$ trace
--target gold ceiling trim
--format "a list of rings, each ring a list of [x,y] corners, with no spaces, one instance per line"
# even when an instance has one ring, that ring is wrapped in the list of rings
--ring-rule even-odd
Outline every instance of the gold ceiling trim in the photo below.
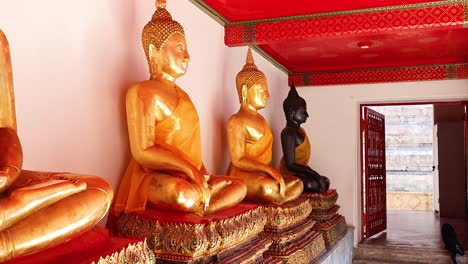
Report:
[[[291,20],[295,20],[316,18],[336,16],[340,16],[354,14],[359,14],[381,12],[408,9],[424,8],[428,7],[441,6],[453,4],[464,4],[465,8],[465,22],[466,20],[467,4],[468,0],[447,0],[445,1],[439,1],[422,3],[414,4],[409,4],[393,6],[378,7],[374,8],[357,9],[353,10],[337,11],[303,15],[274,18],[263,19],[243,21],[227,23],[226,26],[231,26],[246,25],[264,23],[273,22],[277,22]],[[201,0],[192,0],[195,1],[203,1]]]
[[[251,48],[254,50],[275,66],[280,70],[289,75],[289,74],[293,74],[293,73],[280,63],[272,57],[261,48],[257,45],[251,45]]]
[[[465,23],[464,24],[464,28],[468,28],[468,0],[465,0],[464,3],[465,12],[464,13],[464,19]]]
[[[455,64],[450,64],[452,65],[447,65],[447,69],[446,67],[447,73],[447,79],[454,80],[452,79],[457,79],[457,69],[459,65]]]
[[[422,8],[455,4],[463,4],[465,10],[464,14],[465,20],[464,27],[468,28],[468,0],[451,0],[428,2],[424,3],[410,4],[391,6],[380,7],[360,9],[328,12],[284,17],[263,19],[232,22],[202,0],[189,0],[215,20],[223,26],[253,25],[260,23],[277,22],[291,20],[295,20],[326,17],[347,15],[354,14],[359,14],[381,12],[408,9]]]
[[[322,71],[312,72],[301,72],[293,73],[295,72],[290,73],[290,76],[299,76],[301,77],[313,75],[328,74],[338,73],[355,72],[381,71],[386,70],[410,69],[417,68],[421,68],[442,67],[446,67],[448,72],[448,77],[453,75],[453,71],[455,70],[456,71],[458,66],[468,66],[468,63],[456,63],[452,64],[434,64],[428,65],[410,66],[392,67],[374,68],[347,70]],[[455,79],[456,77],[456,73],[455,74]]]
[[[191,2],[207,14],[212,18],[219,23],[224,27],[231,24],[232,22],[227,19],[222,15],[210,6],[203,1],[205,0],[188,0]]]

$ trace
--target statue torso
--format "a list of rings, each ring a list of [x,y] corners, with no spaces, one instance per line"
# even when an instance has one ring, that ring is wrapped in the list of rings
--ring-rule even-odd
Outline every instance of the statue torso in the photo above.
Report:
[[[178,154],[183,156],[192,163],[195,167],[200,168],[202,164],[201,155],[201,145],[199,119],[197,112],[192,102],[189,97],[184,91],[174,84],[170,84],[156,80],[151,80],[140,83],[137,87],[137,91],[138,99],[143,103],[143,111],[146,120],[145,123],[149,126],[154,126],[150,136],[154,137],[154,144],[170,145],[180,151]]]
[[[252,158],[263,163],[267,164],[271,162],[272,156],[272,148],[273,138],[272,133],[266,121],[263,116],[257,113],[253,113],[241,110],[235,116],[239,125],[243,126],[245,133],[245,154],[248,158]]]

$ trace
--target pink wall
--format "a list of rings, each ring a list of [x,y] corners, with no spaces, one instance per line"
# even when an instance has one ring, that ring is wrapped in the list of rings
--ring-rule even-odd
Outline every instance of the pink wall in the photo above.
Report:
[[[124,96],[127,88],[133,83],[148,78],[146,62],[140,42],[141,30],[154,11],[154,0],[123,1],[105,0],[62,1],[58,0],[38,1],[15,0],[11,1],[0,1],[0,27],[9,39],[12,55],[18,126],[25,156],[24,165],[25,169],[53,171],[68,171],[98,175],[108,180],[116,188],[129,158],[129,152],[124,104]],[[191,60],[187,74],[176,82],[189,93],[199,112],[202,128],[203,157],[208,170],[213,173],[224,173],[228,164],[227,144],[225,134],[225,122],[239,107],[235,85],[235,76],[245,63],[246,48],[227,48],[223,42],[223,28],[188,1],[168,0],[168,10],[185,28]],[[272,97],[270,107],[262,111],[267,117],[276,116],[281,108],[273,107],[273,103],[282,101],[283,92],[275,93],[286,85],[287,76],[258,55],[254,53],[257,65],[268,77]],[[275,120],[271,122],[275,131],[281,129]],[[279,152],[279,144],[275,145]]]

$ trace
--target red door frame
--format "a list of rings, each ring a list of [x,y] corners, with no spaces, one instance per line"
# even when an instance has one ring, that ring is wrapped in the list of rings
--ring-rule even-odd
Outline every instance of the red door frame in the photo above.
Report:
[[[359,110],[360,113],[359,118],[359,143],[360,141],[359,150],[360,169],[361,191],[361,225],[361,241],[367,237],[364,237],[365,233],[363,228],[363,222],[365,221],[364,206],[364,195],[363,184],[362,180],[364,171],[363,156],[365,154],[362,147],[363,141],[362,134],[363,124],[361,120],[364,114],[363,109],[365,108],[363,107],[378,106],[405,105],[417,105],[432,104],[430,105],[439,104],[464,104],[468,106],[468,101],[464,100],[455,100],[451,101],[432,101],[410,102],[398,102],[392,103],[388,102],[378,103],[359,103]],[[468,118],[467,121],[467,129],[465,132],[465,137],[467,140],[465,141],[467,152],[468,150]],[[467,171],[467,181],[468,179],[468,169]],[[468,163],[468,153],[467,156],[467,165]],[[468,195],[467,197],[467,204],[468,202]]]

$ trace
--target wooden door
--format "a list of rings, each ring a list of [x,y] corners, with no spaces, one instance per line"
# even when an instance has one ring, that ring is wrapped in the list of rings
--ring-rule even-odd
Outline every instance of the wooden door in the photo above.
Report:
[[[466,120],[465,102],[446,104],[434,104],[434,122],[437,126],[438,163],[439,179],[439,198],[440,216],[445,217],[465,217],[467,208],[466,187],[467,182],[466,165]]]
[[[438,145],[439,195],[440,217],[464,217],[466,214],[466,185],[465,162],[465,141],[465,125],[464,121],[445,121],[437,123],[438,131]]]
[[[386,229],[387,228],[386,205],[386,171],[385,148],[385,117],[381,114],[364,106],[361,116],[361,132],[360,136],[361,140],[361,184],[362,182],[361,191],[362,224],[361,232],[362,238],[370,237]]]

